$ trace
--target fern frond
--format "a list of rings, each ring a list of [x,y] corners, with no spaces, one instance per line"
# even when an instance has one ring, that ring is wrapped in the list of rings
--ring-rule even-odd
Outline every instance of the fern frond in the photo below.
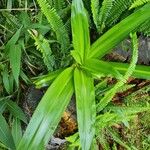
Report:
[[[106,92],[105,96],[101,99],[97,106],[97,111],[99,112],[104,109],[111,100],[120,87],[122,87],[127,80],[132,74],[134,70],[138,59],[137,60],[138,56],[138,43],[136,33],[134,33],[133,35],[132,33],[131,39],[132,37],[132,41],[133,49],[132,58],[131,62],[127,71],[120,81],[118,81],[114,87],[110,90],[107,92]]]
[[[99,25],[99,29],[98,29],[101,34],[102,31],[105,27],[105,22],[107,18],[109,15],[111,8],[112,8],[113,0],[104,0],[102,4],[102,7],[100,8],[99,19],[98,17]]]
[[[57,11],[58,13],[62,11],[62,10],[65,6],[65,4],[64,0],[54,0],[54,7]]]
[[[140,26],[139,31],[140,32],[141,32],[146,36],[150,36],[150,20],[148,20]]]
[[[129,9],[135,8],[144,4],[148,2],[150,2],[150,0],[137,0],[133,3],[132,3],[131,7]]]
[[[99,11],[100,3],[99,5],[99,0],[91,0],[91,7],[92,13],[94,24],[95,24],[97,29],[98,29],[98,19]]]
[[[51,7],[47,2],[46,0],[37,0],[38,3],[41,8],[43,13],[46,17],[51,27],[56,34],[57,39],[61,46],[62,52],[64,53],[66,52],[68,48],[70,43],[69,41],[69,37],[67,32],[65,28],[62,20],[56,11],[56,9]]]
[[[117,22],[122,13],[129,8],[134,1],[135,0],[115,0],[113,3],[113,5],[111,9],[108,17],[106,22],[107,24],[107,26],[111,26],[113,23]]]
[[[50,48],[48,40],[47,40],[40,34],[38,34],[36,30],[31,30],[33,31],[28,30],[28,31],[31,35],[32,37],[35,41],[35,45],[36,45],[38,50],[42,53],[44,63],[47,67],[48,71],[53,71],[54,64],[55,64],[54,60],[54,56],[52,54],[51,48]]]

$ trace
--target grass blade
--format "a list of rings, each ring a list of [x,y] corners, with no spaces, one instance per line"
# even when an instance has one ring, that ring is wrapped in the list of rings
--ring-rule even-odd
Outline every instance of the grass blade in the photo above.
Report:
[[[15,80],[17,84],[18,87],[19,81],[18,82],[19,79],[20,70],[21,66],[20,68],[21,64],[21,46],[19,45],[11,45],[10,48],[9,55],[10,63],[12,70],[13,75]]]
[[[21,120],[25,123],[27,124],[27,120],[25,115],[21,109],[16,103],[11,100],[6,100],[6,104],[8,109],[14,116],[15,117],[16,117]]]
[[[4,116],[3,118],[2,114],[0,114],[0,140],[3,144],[9,148],[12,148],[10,149],[15,150],[15,145],[13,139],[13,138],[9,129],[7,122],[6,123]]]
[[[94,85],[93,79],[84,72],[82,70],[76,69],[75,68],[74,75],[75,92],[76,96],[77,112],[77,117],[79,128],[79,133],[81,144],[83,150],[89,150],[91,146],[92,141],[95,134],[95,127],[94,127],[96,116],[95,98]]]
[[[26,149],[37,149],[37,145],[40,146],[47,143],[55,130],[55,129],[61,118],[63,112],[68,104],[71,97],[73,93],[73,84],[72,79],[73,71],[73,67],[70,67],[62,72],[54,81],[48,89],[35,111],[31,120],[19,145],[17,149],[19,150]]]
[[[111,49],[118,44],[125,38],[129,35],[129,33],[136,30],[138,26],[145,22],[146,20],[150,19],[150,3],[148,3],[140,9],[129,16],[113,27],[107,32],[98,39],[91,47],[90,52],[88,56],[89,57],[98,57],[102,58],[106,53],[110,52]]]
[[[22,133],[21,124],[19,119],[15,117],[13,121],[12,128],[12,134],[16,147],[18,145],[22,137]]]

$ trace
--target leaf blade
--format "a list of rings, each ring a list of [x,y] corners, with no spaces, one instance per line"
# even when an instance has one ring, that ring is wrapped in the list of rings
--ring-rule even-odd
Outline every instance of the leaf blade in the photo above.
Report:
[[[125,38],[129,35],[129,33],[136,30],[139,25],[140,25],[148,19],[150,18],[150,13],[149,8],[150,10],[150,4],[147,4],[140,9],[123,20],[119,23],[113,27],[107,32],[99,38],[96,42],[92,44],[88,57],[98,57],[102,58],[106,53],[110,52],[111,49],[118,44]]]
[[[14,150],[15,150],[15,145],[13,139],[13,138],[9,129],[7,122],[6,123],[4,116],[3,118],[2,114],[0,114],[0,140],[3,144],[9,148],[13,149]]]
[[[69,102],[70,99],[73,93],[73,84],[72,79],[73,67],[70,67],[62,72],[55,80],[48,89],[35,111],[31,120],[23,137],[18,147],[17,146],[18,150],[21,150],[22,148],[27,149],[36,149],[38,144],[42,146],[42,145],[47,143],[50,137],[53,133],[57,125],[60,120],[61,116]],[[60,85],[61,83],[61,87]],[[61,103],[61,107],[60,105]],[[37,118],[38,116],[38,120]]]
[[[10,63],[12,70],[13,75],[15,80],[17,84],[18,87],[19,82],[19,78],[21,67],[20,69],[21,63],[21,46],[19,45],[11,45],[10,48],[9,55]]]
[[[82,0],[73,0],[72,5],[71,22],[72,29],[73,41],[74,48],[79,54],[83,62],[85,55],[86,57],[86,54],[90,47],[90,43],[89,30],[88,20],[85,8],[84,8]]]
[[[83,71],[76,68],[74,72],[74,76],[75,92],[76,96],[77,112],[77,118],[79,127],[79,131],[80,139],[82,147],[83,150],[87,150],[90,149],[93,138],[95,134],[95,130],[94,125],[96,117],[95,99],[95,94],[94,90],[93,79],[84,72]]]

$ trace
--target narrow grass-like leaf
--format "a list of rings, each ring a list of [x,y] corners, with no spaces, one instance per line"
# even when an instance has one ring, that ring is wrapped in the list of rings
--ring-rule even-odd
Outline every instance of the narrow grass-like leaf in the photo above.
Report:
[[[16,117],[21,120],[27,124],[27,120],[25,115],[21,109],[16,103],[11,100],[6,100],[7,107],[9,110],[14,116],[15,117]]]
[[[73,0],[72,5],[71,22],[72,29],[73,43],[74,48],[79,54],[82,60],[83,62],[84,60],[84,59],[90,47],[90,42],[89,29],[88,20],[85,8],[84,8],[82,0]]]
[[[113,138],[113,140],[114,140],[119,144],[128,150],[132,150],[126,143],[122,141],[122,140],[119,136],[119,135],[114,132],[116,131],[114,131],[110,128],[108,129],[107,130]]]
[[[132,75],[132,76],[137,78],[146,79],[150,80],[150,67],[148,66],[141,65],[137,65]],[[129,64],[125,63],[110,62],[109,62],[113,67],[121,73],[124,74],[127,70],[129,66]]]
[[[21,124],[19,119],[15,117],[13,120],[12,129],[12,134],[16,147],[18,145],[22,137],[22,133]]]
[[[3,144],[9,148],[12,148],[10,149],[15,150],[15,145],[13,139],[13,138],[9,129],[7,122],[6,123],[4,116],[3,118],[2,114],[0,114],[0,140]]]
[[[94,84],[93,79],[85,72],[76,68],[74,72],[74,76],[75,92],[76,98],[77,112],[77,116],[79,132],[80,139],[81,145],[83,150],[89,150],[91,146],[95,132],[95,128],[94,126],[96,117],[95,100]]]
[[[10,46],[15,45],[19,38],[21,31],[22,27],[20,27],[17,31],[7,43],[6,46],[6,52],[8,52],[10,47]]]
[[[108,63],[104,61],[101,61],[97,59],[90,59],[86,60],[86,61],[83,67],[83,68],[89,71],[94,75],[98,77],[99,76],[103,75],[107,76],[109,75],[110,77],[110,75],[116,78],[120,79],[122,76],[119,72]]]
[[[18,82],[19,79],[20,70],[21,66],[20,68],[21,64],[21,46],[19,45],[11,45],[10,48],[9,55],[10,63],[12,70],[13,75],[15,80],[17,84],[18,87],[19,81]]]
[[[118,44],[125,38],[129,35],[129,33],[136,30],[138,26],[139,26],[147,20],[150,19],[150,4],[148,3],[140,9],[135,12],[129,16],[113,27],[107,32],[98,39],[91,47],[90,52],[88,56],[89,57],[98,57],[102,58],[106,53],[110,52],[111,49]]]
[[[9,93],[10,95],[11,91],[10,87],[9,76],[7,66],[5,66],[3,72],[2,71],[3,83],[5,88],[8,94]]]
[[[19,150],[26,149],[31,150],[36,149],[41,145],[42,147],[43,143],[46,145],[56,128],[61,118],[62,114],[67,106],[72,95],[74,90],[73,87],[73,77],[72,79],[73,73],[73,67],[70,67],[62,72],[54,81],[48,89],[35,111],[29,124],[21,141],[18,147],[16,148]]]

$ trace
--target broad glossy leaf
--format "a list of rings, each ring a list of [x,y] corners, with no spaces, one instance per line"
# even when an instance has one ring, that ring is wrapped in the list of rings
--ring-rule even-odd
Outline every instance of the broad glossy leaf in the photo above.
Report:
[[[19,45],[12,45],[10,46],[9,55],[10,63],[12,70],[13,75],[15,80],[18,86],[19,82],[18,80],[19,78],[20,71],[21,61],[21,46]]]
[[[73,81],[72,77],[73,73],[73,66],[69,68],[65,69],[54,81],[48,89],[42,99],[35,111],[28,126],[22,139],[17,149],[20,150],[24,149],[28,149],[31,150],[36,149],[40,146],[47,144],[47,143],[54,132],[61,118],[62,114],[67,106],[72,95],[74,90],[73,87]]]
[[[16,147],[18,145],[22,137],[22,134],[21,123],[19,119],[15,117],[13,120],[12,129],[12,134]]]
[[[21,109],[16,103],[11,100],[6,100],[7,107],[10,112],[11,113],[15,116],[13,117],[16,117],[21,120],[27,124],[27,120],[25,115]]]
[[[147,20],[150,19],[150,3],[148,3],[140,9],[135,12],[129,16],[127,17],[119,23],[113,27],[107,32],[98,39],[91,47],[90,52],[88,56],[89,57],[98,57],[102,58],[106,53],[110,52],[111,49],[118,44],[125,38],[129,35],[129,33],[136,30],[138,26],[139,26]]]
[[[111,76],[110,75],[116,78],[120,79],[122,76],[120,73],[107,62],[96,59],[90,59],[86,60],[86,61],[83,67],[85,69],[92,73],[94,75],[98,77],[102,75],[109,76],[107,75]]]
[[[89,150],[91,146],[95,132],[95,127],[94,127],[96,116],[95,98],[94,83],[92,78],[85,72],[76,68],[74,72],[74,78],[75,90],[76,100],[77,112],[77,116],[79,132],[80,139],[81,145],[83,150]]]
[[[84,8],[82,0],[73,0],[72,5],[71,22],[72,29],[73,43],[74,49],[78,52],[81,57],[82,62],[83,61],[85,56],[86,56],[88,49],[89,51],[90,46],[90,42],[89,29],[88,20],[85,8]]]
[[[9,129],[7,122],[6,123],[4,116],[3,118],[2,114],[0,114],[0,140],[3,144],[9,148],[12,148],[10,149],[15,150],[15,145],[13,139],[13,138]]]
[[[148,66],[141,65],[137,65],[132,75],[132,76],[137,78],[146,79],[150,80],[150,67]],[[121,73],[124,74],[127,70],[129,66],[129,64],[125,63],[110,62],[111,65],[117,70]]]

